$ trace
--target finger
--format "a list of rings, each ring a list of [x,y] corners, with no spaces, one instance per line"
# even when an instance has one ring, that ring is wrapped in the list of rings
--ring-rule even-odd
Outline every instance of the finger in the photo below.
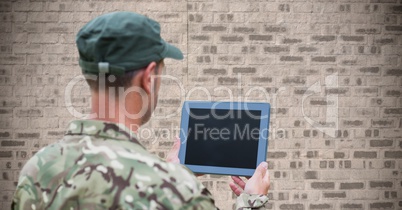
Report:
[[[261,162],[258,166],[253,175],[253,177],[257,177],[261,179],[264,177],[267,172],[268,165],[267,162]]]
[[[263,181],[266,182],[270,187],[270,175],[268,169],[267,171],[264,177],[263,176]]]
[[[236,176],[231,176],[232,180],[242,189],[244,189],[246,184],[240,177]]]
[[[178,152],[179,154],[181,143],[180,145],[181,141],[180,143],[180,138],[176,137],[176,141],[174,142],[173,149],[175,151],[175,155],[178,156]]]
[[[228,184],[231,186],[230,187],[234,193],[238,196],[240,196],[240,195],[242,192],[242,190],[232,182]]]

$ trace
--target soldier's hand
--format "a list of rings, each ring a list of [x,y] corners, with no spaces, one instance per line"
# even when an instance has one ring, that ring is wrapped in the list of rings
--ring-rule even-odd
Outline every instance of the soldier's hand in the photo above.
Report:
[[[168,153],[166,160],[166,162],[168,162],[180,164],[180,159],[179,161],[178,155],[180,150],[181,142],[179,137],[176,137],[174,144],[172,148]],[[205,175],[203,174],[195,174],[195,176],[199,177]]]
[[[232,176],[232,178],[234,182],[230,183],[230,186],[233,192],[238,196],[243,192],[250,194],[254,194],[265,195],[267,194],[270,187],[270,180],[269,173],[267,169],[268,168],[268,164],[266,162],[262,162],[257,168],[254,173],[252,177],[247,181],[247,183],[243,181],[240,177],[236,176]]]
[[[179,137],[176,137],[173,147],[168,153],[166,160],[167,162],[176,163],[180,163],[180,161],[178,157],[178,156],[180,149],[181,142]]]

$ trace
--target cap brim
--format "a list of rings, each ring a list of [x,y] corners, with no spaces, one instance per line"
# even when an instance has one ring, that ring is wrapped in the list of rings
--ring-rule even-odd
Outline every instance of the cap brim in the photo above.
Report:
[[[166,42],[164,42],[166,48],[164,57],[167,58],[172,58],[177,60],[181,60],[185,57],[183,57],[183,52],[182,54],[181,50],[174,46]]]

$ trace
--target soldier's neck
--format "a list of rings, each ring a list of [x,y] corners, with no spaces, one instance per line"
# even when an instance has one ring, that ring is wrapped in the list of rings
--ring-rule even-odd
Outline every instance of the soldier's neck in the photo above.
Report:
[[[127,97],[123,102],[115,99],[116,98],[111,97],[106,93],[93,93],[91,101],[91,111],[92,115],[91,119],[104,121],[123,124],[133,132],[137,133],[138,130],[142,123],[142,117],[134,117],[135,113],[140,113],[142,107],[137,107],[136,104],[142,104],[137,100],[142,100],[135,97]],[[133,99],[137,103],[132,103]]]

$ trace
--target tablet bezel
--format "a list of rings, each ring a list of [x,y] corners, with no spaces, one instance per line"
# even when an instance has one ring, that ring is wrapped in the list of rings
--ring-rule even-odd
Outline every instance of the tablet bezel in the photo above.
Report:
[[[261,111],[260,128],[261,134],[260,132],[258,147],[256,167],[262,162],[267,160],[266,159],[268,143],[268,131],[269,127],[270,111],[270,103],[248,102],[227,102],[185,101],[182,108],[181,127],[180,133],[181,145],[180,149],[179,154],[180,163],[186,166],[195,173],[204,174],[218,174],[225,175],[248,176],[252,176],[255,170],[255,169],[236,168],[230,167],[205,166],[201,165],[195,165],[185,164],[185,158],[187,145],[188,125],[189,121],[190,109],[220,109],[231,110],[229,109],[238,110],[254,110]]]

